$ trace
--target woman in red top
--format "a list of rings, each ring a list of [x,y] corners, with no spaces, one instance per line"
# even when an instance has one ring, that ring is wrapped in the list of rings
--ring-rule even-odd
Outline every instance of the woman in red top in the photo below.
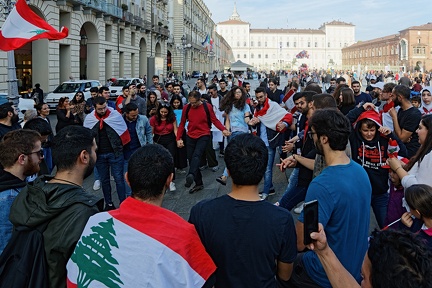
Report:
[[[169,104],[163,103],[158,106],[156,113],[150,120],[150,124],[152,128],[154,142],[163,146],[169,151],[175,160],[176,149],[177,145],[176,139],[177,131],[177,124],[175,115],[172,109]],[[170,187],[170,191],[175,191],[176,189],[174,182],[171,182]],[[174,176],[173,181],[175,178],[175,168],[173,171]]]

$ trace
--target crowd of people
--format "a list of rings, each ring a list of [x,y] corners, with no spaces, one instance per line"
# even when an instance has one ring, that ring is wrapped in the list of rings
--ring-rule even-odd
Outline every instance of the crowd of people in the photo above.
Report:
[[[311,80],[301,86],[301,78],[293,76],[287,86],[280,89],[280,81],[275,74],[269,74],[253,92],[250,84],[237,75],[210,79],[198,78],[195,88],[185,96],[182,85],[174,83],[161,84],[157,75],[152,77],[152,85],[127,85],[114,102],[107,87],[91,88],[91,97],[85,102],[83,92],[78,91],[70,102],[68,98],[61,98],[56,112],[58,119],[55,136],[49,122],[49,106],[38,102],[35,117],[28,119],[22,127],[18,124],[16,112],[12,104],[0,104],[0,206],[0,287],[121,287],[357,287],[432,287],[432,230],[432,182],[429,171],[432,167],[432,89],[422,86],[419,107],[414,105],[413,89],[404,84],[384,83],[375,79],[363,90],[359,81],[340,77],[331,79],[329,88]],[[177,191],[176,174],[185,174],[184,184],[190,194],[204,190],[202,171],[208,168],[218,173],[222,157],[226,165],[221,175],[213,178],[222,185],[232,182],[230,193],[217,198],[204,200],[191,207],[189,222],[161,207],[165,193]],[[302,212],[302,202],[318,201],[318,229],[309,235],[313,243],[305,243],[305,233],[310,216]],[[272,178],[275,166],[282,172],[292,167],[286,190],[276,204],[267,201],[276,193]],[[83,189],[83,180],[93,173],[95,181],[93,189],[102,189],[103,199]],[[14,259],[26,259],[27,276],[21,278]],[[380,229],[370,234],[370,209]],[[112,179],[120,205],[116,207],[112,194]],[[300,214],[296,222],[290,212]]]

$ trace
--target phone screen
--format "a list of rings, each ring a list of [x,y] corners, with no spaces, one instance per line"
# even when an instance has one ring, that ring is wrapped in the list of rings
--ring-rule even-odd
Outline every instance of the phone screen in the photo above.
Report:
[[[308,244],[312,243],[312,239],[310,238],[310,234],[313,232],[318,232],[318,202],[317,200],[313,200],[304,204],[304,245],[308,245]]]

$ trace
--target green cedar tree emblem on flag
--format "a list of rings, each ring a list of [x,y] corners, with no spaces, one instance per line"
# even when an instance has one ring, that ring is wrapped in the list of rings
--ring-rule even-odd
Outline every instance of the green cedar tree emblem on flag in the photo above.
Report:
[[[36,35],[39,35],[43,33],[47,32],[47,30],[41,29],[35,29],[37,30],[29,31],[31,33],[36,33]]]
[[[98,281],[108,287],[120,287],[120,284],[124,284],[118,276],[121,276],[114,265],[119,265],[118,261],[111,254],[112,247],[119,248],[114,236],[117,235],[116,234],[112,217],[105,222],[101,222],[96,226],[90,228],[94,232],[87,236],[82,237],[82,240],[78,242],[77,246],[71,258],[71,260],[77,264],[79,271],[77,282],[78,287],[88,287],[92,281]]]

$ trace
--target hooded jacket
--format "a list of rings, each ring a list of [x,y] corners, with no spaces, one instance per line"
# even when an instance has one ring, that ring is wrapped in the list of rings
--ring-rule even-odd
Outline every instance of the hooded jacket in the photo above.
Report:
[[[13,202],[20,191],[27,183],[12,174],[2,169],[0,171],[0,254],[1,254],[8,242],[12,234],[13,226],[9,219],[10,208]]]
[[[386,136],[382,135],[377,129],[382,126],[381,121],[379,117],[379,113],[372,110],[365,111],[363,107],[361,106],[350,111],[347,115],[347,117],[354,125],[349,139],[351,147],[352,159],[363,167],[367,173],[372,187],[372,195],[379,195],[387,193],[388,189],[389,169],[382,168],[388,158],[388,142],[390,138],[396,140],[400,149],[398,153],[400,156],[407,157],[407,152],[406,147],[400,139],[392,133]],[[369,119],[376,123],[377,132],[374,137],[370,142],[363,138],[360,131],[361,123],[365,119]]]
[[[35,227],[45,222],[49,222],[48,226],[43,234],[44,238],[45,253],[48,267],[48,280],[51,287],[66,287],[66,265],[86,224],[89,217],[97,213],[102,210],[103,200],[99,197],[88,193],[81,187],[68,184],[48,183],[53,177],[42,176],[22,189],[11,207],[10,220],[14,226],[20,226]]]

